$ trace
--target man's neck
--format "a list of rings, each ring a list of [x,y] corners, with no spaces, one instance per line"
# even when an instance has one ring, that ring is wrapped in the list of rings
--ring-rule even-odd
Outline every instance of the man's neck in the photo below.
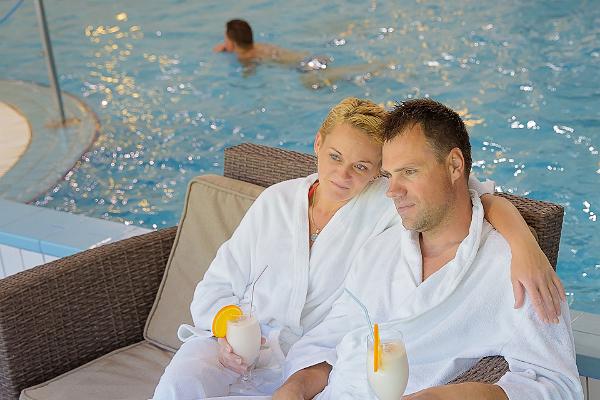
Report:
[[[240,58],[245,59],[251,58],[255,56],[255,46],[253,45],[247,48],[242,48],[238,46],[236,46],[235,51],[236,55]]]
[[[420,244],[423,263],[423,281],[439,270],[456,256],[456,252],[460,244],[468,235],[472,217],[472,205],[469,192],[466,189],[458,194],[453,208],[447,212],[446,218],[434,228],[420,234]]]

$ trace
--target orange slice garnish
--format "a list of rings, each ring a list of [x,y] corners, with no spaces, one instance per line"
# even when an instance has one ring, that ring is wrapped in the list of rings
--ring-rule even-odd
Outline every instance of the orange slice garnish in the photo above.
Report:
[[[221,308],[216,314],[213,320],[212,325],[212,332],[214,336],[218,338],[222,338],[226,336],[227,325],[227,321],[235,319],[235,318],[243,315],[241,308],[236,305],[228,305]]]
[[[374,359],[374,372],[377,372],[380,367],[380,342],[379,329],[378,324],[374,324],[374,333],[373,331],[374,337],[373,349]]]

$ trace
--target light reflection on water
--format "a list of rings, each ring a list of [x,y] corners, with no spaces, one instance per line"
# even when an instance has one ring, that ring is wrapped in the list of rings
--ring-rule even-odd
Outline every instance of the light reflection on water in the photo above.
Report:
[[[576,308],[599,313],[600,249],[597,215],[600,202],[600,121],[599,48],[600,11],[592,2],[548,6],[543,2],[502,2],[448,1],[435,3],[361,2],[266,2],[143,2],[139,0],[127,2],[89,2],[83,10],[73,0],[54,3],[47,9],[62,88],[82,96],[99,115],[103,130],[96,145],[57,186],[36,203],[47,207],[152,227],[170,226],[177,223],[188,180],[200,173],[221,173],[223,147],[249,141],[310,152],[314,134],[329,107],[348,95],[368,97],[387,106],[406,97],[431,96],[452,106],[467,120],[472,137],[475,173],[495,180],[502,190],[562,204],[566,209],[558,268]],[[210,53],[213,45],[221,39],[224,20],[241,15],[254,24],[256,39],[334,57],[334,66],[379,62],[385,66],[372,75],[356,75],[348,81],[314,90],[305,88],[302,75],[292,69],[263,66],[253,71],[243,70],[231,56]],[[1,77],[46,81],[32,5],[26,3],[0,31],[2,38]]]

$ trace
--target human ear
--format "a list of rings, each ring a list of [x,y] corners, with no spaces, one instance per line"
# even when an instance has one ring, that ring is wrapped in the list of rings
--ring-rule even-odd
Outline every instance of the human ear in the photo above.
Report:
[[[464,176],[464,167],[465,163],[463,155],[461,150],[457,148],[453,148],[450,152],[447,158],[447,162],[452,182],[453,183],[459,178]]]
[[[323,137],[320,132],[321,131],[318,131],[315,137],[314,144],[314,149],[315,155],[318,155],[318,152],[323,142]]]

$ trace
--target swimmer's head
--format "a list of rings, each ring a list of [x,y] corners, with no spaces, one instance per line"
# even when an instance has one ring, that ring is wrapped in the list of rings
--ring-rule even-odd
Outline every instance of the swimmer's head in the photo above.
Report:
[[[253,44],[253,34],[250,25],[244,20],[238,19],[234,19],[227,22],[225,36],[225,42],[226,50],[230,52],[234,51],[235,47],[238,47],[244,50],[252,48]]]
[[[381,145],[383,142],[383,127],[384,121],[388,113],[384,108],[367,99],[360,99],[353,97],[348,97],[332,108],[319,129],[319,134],[325,139],[335,126],[345,123],[364,132],[373,142]]]

